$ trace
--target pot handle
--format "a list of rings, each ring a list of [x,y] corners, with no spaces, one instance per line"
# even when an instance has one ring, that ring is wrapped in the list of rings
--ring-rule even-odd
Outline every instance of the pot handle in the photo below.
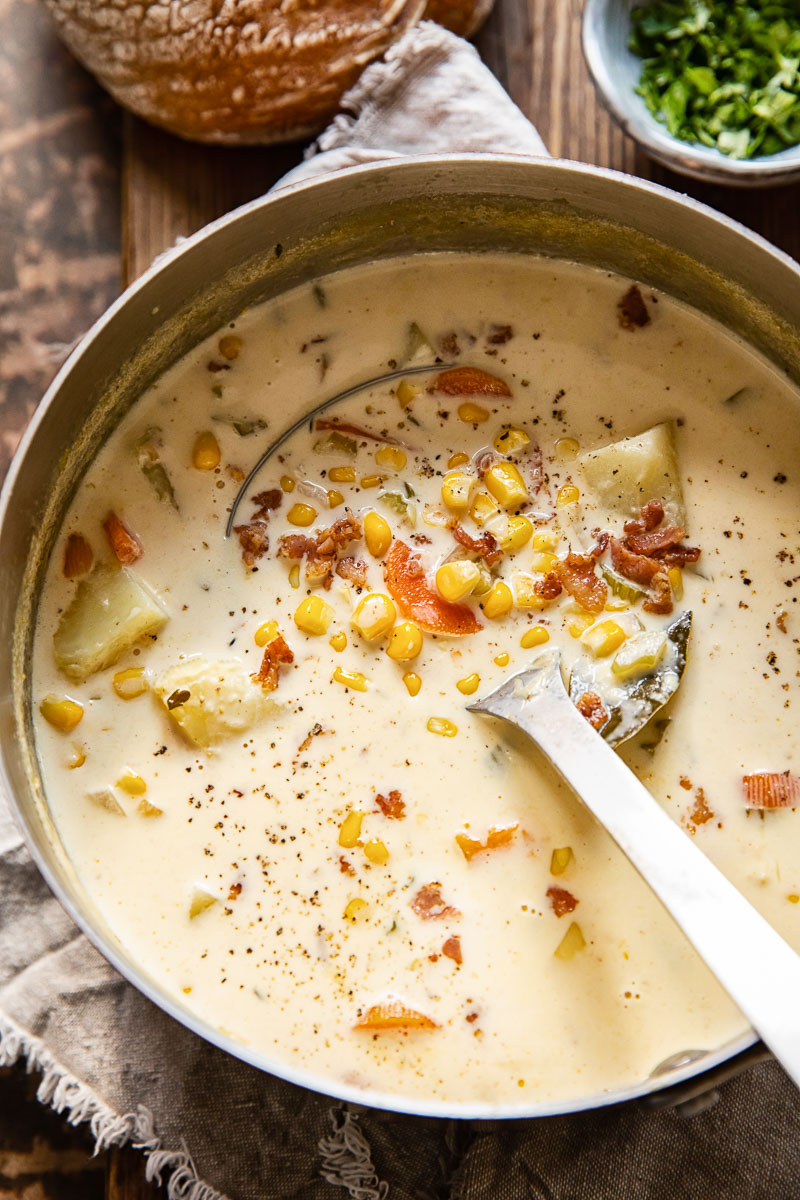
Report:
[[[765,1044],[759,1040],[740,1053],[690,1079],[661,1089],[639,1100],[641,1107],[651,1110],[674,1109],[678,1115],[688,1118],[698,1115],[714,1106],[720,1099],[718,1087],[764,1061],[774,1061],[774,1056]]]

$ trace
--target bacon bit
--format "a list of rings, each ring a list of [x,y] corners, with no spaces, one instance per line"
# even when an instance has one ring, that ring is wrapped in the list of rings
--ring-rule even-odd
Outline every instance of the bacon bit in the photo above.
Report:
[[[478,539],[474,538],[465,530],[457,524],[453,531],[455,540],[470,551],[482,558],[489,567],[495,565],[504,556],[497,540],[491,532],[485,530]]]
[[[594,729],[599,732],[605,725],[609,718],[609,714],[597,693],[587,692],[582,694],[576,703],[576,707]]]
[[[353,583],[358,587],[365,587],[367,582],[367,565],[364,561],[353,556],[349,556],[340,560],[336,568],[336,574],[341,577]]]
[[[596,561],[592,556],[569,553],[565,560],[560,560],[554,567],[554,573],[565,589],[587,612],[598,613],[602,611],[606,603],[608,588],[605,582],[595,574]]]
[[[381,812],[389,819],[400,820],[405,816],[405,803],[402,799],[401,794],[398,790],[393,789],[385,796],[381,794],[377,794],[375,798],[375,802]]]
[[[511,389],[505,381],[477,367],[462,366],[449,369],[439,373],[427,389],[430,394],[442,394],[450,396],[485,395],[504,397],[512,397]]]
[[[507,325],[493,324],[487,337],[487,342],[492,345],[499,345],[506,344],[515,335],[511,325]]]
[[[280,558],[287,558],[291,560],[300,560],[317,547],[315,539],[299,534],[286,534],[281,537],[276,554]]]
[[[529,449],[527,454],[520,460],[518,465],[526,477],[529,495],[533,498],[539,492],[544,481],[544,470],[542,452],[538,444],[534,444]]]
[[[647,326],[651,319],[638,285],[633,284],[617,304],[619,325],[624,329],[633,331],[637,328]]]
[[[666,567],[678,567],[683,568],[686,564],[697,562],[701,554],[700,548],[679,544],[661,552],[656,552],[655,556]]]
[[[399,604],[405,615],[413,619],[428,632],[440,633],[450,636],[462,636],[475,633],[483,629],[472,609],[466,606],[447,602],[428,583],[419,557],[403,541],[397,540],[391,546],[384,563],[384,575],[387,587],[392,596]]]
[[[388,444],[400,445],[404,444],[397,439],[387,435],[373,432],[358,425],[321,418],[314,423],[317,431],[335,431],[348,434],[357,437]]]
[[[691,790],[692,784],[689,778],[685,776],[680,776],[679,783],[682,789],[687,790]]]
[[[688,827],[693,834],[697,826],[703,825],[713,818],[715,814],[712,809],[708,806],[703,788],[699,787],[696,791],[694,805],[688,816]]]
[[[350,876],[355,876],[356,872],[348,860],[344,856],[340,856],[338,860],[340,872]]]
[[[475,461],[475,467],[478,475],[482,478],[492,465],[499,461],[499,456],[492,450],[485,450],[479,453]]]
[[[535,581],[533,587],[535,594],[545,600],[551,601],[559,596],[563,590],[562,585],[557,575],[550,571],[544,579]]]
[[[782,611],[776,618],[775,622],[778,629],[785,634],[788,632],[786,624],[788,613],[787,611]]]
[[[625,539],[625,545],[632,553],[652,557],[656,557],[679,544],[685,533],[679,526],[667,526],[659,529],[646,532],[629,534]]]
[[[552,885],[547,889],[546,894],[550,900],[553,911],[556,917],[559,918],[574,911],[579,902],[569,891],[558,886]]]
[[[243,482],[246,477],[246,473],[236,465],[230,464],[226,466],[226,471],[230,478],[239,483]]]
[[[262,520],[255,520],[246,524],[233,527],[242,548],[242,557],[244,564],[251,569],[267,551],[269,547],[268,527],[266,522]]]
[[[279,669],[282,664],[292,664],[294,660],[294,655],[282,636],[278,635],[266,645],[261,665],[258,672],[252,675],[253,681],[259,683],[264,691],[272,691],[277,688],[279,680]]]
[[[517,824],[500,829],[491,828],[488,833],[486,841],[482,842],[463,833],[457,834],[455,840],[468,862],[479,853],[487,852],[509,844],[513,839],[518,828]]]
[[[466,1015],[465,1018],[466,1021],[471,1024],[477,1020],[479,1015],[477,1011],[473,1011]]]
[[[457,357],[461,352],[457,335],[454,331],[444,335],[440,339],[440,346],[443,353],[448,357]]]
[[[231,368],[230,364],[217,362],[212,360],[213,361],[208,362],[207,366],[208,372],[217,373],[230,370]]]
[[[640,510],[641,516],[625,523],[623,527],[626,534],[633,534],[652,531],[660,524],[664,516],[663,506],[661,501],[654,499],[647,502]]]
[[[76,578],[88,572],[93,564],[93,552],[89,543],[81,534],[74,533],[69,535],[64,550],[62,571],[65,578],[70,579]]]
[[[597,529],[592,531],[595,538],[595,543],[588,553],[593,557],[599,559],[608,547],[610,540],[610,534],[606,531]]]
[[[103,522],[103,526],[114,554],[120,563],[124,565],[130,565],[139,560],[144,552],[139,538],[128,529],[117,515],[112,510]]]
[[[234,901],[242,892],[242,882],[238,882],[231,885],[228,896],[228,901]]]
[[[440,890],[441,884],[437,882],[433,882],[422,887],[410,903],[412,910],[422,919],[427,920],[461,916],[457,908],[447,905],[442,899]]]
[[[651,584],[651,596],[644,600],[642,606],[645,611],[655,614],[663,615],[671,613],[673,609],[672,591],[670,582],[666,571],[661,571],[653,577]]]
[[[743,776],[743,784],[746,806],[752,808],[771,809],[800,806],[800,776],[787,773],[773,773],[763,772]]]
[[[363,535],[360,521],[348,510],[346,516],[338,520],[330,527],[319,531],[314,539],[301,534],[284,534],[280,540],[277,552],[278,557],[294,560],[306,559],[305,577],[308,583],[322,583],[327,590],[331,585],[337,554]],[[361,583],[356,577],[357,568],[362,567],[366,572],[366,566],[360,560],[350,559],[351,566],[338,573],[344,578],[351,578],[362,587],[366,582],[366,576]],[[352,576],[344,573],[349,570],[354,571]]]
[[[355,1022],[354,1029],[372,1031],[427,1029],[438,1028],[437,1023],[422,1013],[409,1007],[397,998],[390,995],[383,1001],[368,1008]]]
[[[283,498],[283,491],[279,488],[275,488],[266,490],[255,495],[251,499],[251,503],[256,506],[257,511],[253,515],[254,520],[267,515],[269,511],[277,510],[281,506]]]
[[[646,611],[658,614],[670,614],[673,609],[671,587],[664,562],[639,554],[632,553],[621,540],[612,538],[610,542],[612,564],[617,571],[626,578],[638,584],[651,589],[651,596],[643,601],[643,607]]]
[[[461,965],[463,960],[460,942],[460,938],[457,934],[447,939],[442,948],[442,955],[454,961],[457,965]]]

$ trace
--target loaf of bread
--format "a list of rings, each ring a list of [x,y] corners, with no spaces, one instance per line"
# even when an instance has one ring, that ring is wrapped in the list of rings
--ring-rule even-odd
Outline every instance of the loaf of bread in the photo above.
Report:
[[[119,103],[148,121],[188,139],[226,144],[271,143],[307,137],[321,129],[334,113],[342,93],[352,85],[367,64],[382,55],[410,25],[425,16],[460,34],[470,35],[488,13],[492,0],[295,0],[45,0],[60,35],[69,48]]]

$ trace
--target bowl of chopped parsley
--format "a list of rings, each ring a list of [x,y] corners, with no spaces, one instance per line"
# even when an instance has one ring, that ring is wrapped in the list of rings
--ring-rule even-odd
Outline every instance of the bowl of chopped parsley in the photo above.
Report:
[[[586,2],[583,25],[583,49],[598,91],[616,119],[654,158],[677,171],[698,178],[743,186],[787,182],[800,176],[800,0],[590,0]]]

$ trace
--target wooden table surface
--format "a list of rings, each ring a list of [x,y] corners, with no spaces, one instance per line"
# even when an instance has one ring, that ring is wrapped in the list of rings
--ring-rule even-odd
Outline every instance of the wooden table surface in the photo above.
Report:
[[[123,282],[134,279],[159,251],[231,208],[263,193],[301,157],[302,146],[233,150],[191,146],[119,112],[55,40],[46,17],[34,0],[0,4],[0,475],[4,474],[17,439],[66,349],[112,300]],[[582,0],[497,0],[496,9],[476,40],[484,60],[539,129],[552,154],[631,172],[689,193],[764,234],[795,257],[800,257],[800,186],[742,192],[683,179],[651,163],[617,128],[599,105],[582,60],[579,37]],[[142,1164],[134,1151],[114,1151],[90,1160],[87,1134],[70,1130],[34,1102],[34,1085],[17,1069],[0,1071],[0,1200],[101,1200],[143,1200],[157,1193],[143,1182]]]

